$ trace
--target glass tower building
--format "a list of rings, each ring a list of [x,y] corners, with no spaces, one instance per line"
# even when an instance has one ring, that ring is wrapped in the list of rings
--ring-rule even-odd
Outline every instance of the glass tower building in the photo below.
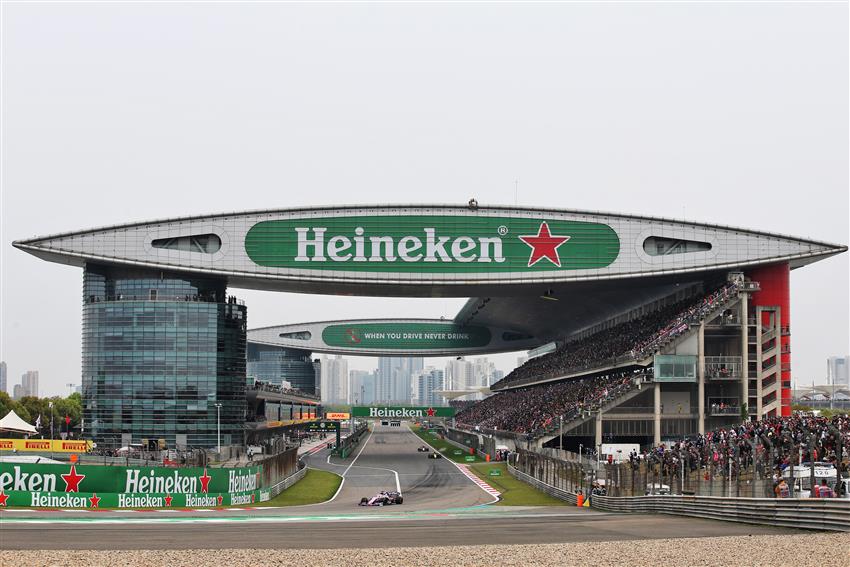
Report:
[[[165,440],[168,447],[216,447],[219,404],[220,408],[221,445],[242,444],[246,407],[246,308],[242,303],[227,295],[224,279],[207,279],[181,274],[88,264],[84,273],[83,312],[82,387],[84,406],[85,434],[102,447],[116,447],[148,440]]]
[[[284,381],[289,382],[293,388],[310,395],[320,396],[316,386],[318,366],[311,358],[311,352],[303,350],[273,346],[249,342],[247,349],[247,375],[261,381],[279,385]]]

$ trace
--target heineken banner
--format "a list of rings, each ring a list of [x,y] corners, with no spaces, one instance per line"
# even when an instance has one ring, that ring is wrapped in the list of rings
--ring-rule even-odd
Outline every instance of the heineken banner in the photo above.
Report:
[[[217,506],[252,502],[258,495],[260,467],[232,468],[183,468],[13,463],[0,463],[0,505],[44,506],[55,507],[91,507],[75,505],[84,502],[77,497],[94,494],[104,499],[103,507],[156,507],[161,504],[149,504],[162,496],[162,506]]]
[[[483,347],[489,344],[491,337],[490,331],[485,327],[473,326],[464,327],[450,323],[445,324],[404,322],[406,323],[366,323],[351,325],[331,325],[322,330],[322,339],[328,346],[362,349],[366,348],[413,349],[467,348]]]
[[[155,508],[203,508],[253,504],[261,500],[259,490],[243,493],[195,494],[177,493],[81,493],[10,491],[0,493],[0,507],[12,506],[58,508],[123,508],[132,509]]]
[[[522,217],[397,215],[393,216],[313,216],[303,219],[262,221],[251,227],[245,238],[245,251],[258,266],[329,271],[427,273],[492,273],[592,269],[608,267],[617,257],[620,250],[619,237],[610,226],[598,223]]]
[[[402,406],[394,407],[370,406],[353,406],[351,414],[355,417],[363,417],[393,419],[407,419],[437,417],[453,417],[455,413],[455,409],[451,407]]]

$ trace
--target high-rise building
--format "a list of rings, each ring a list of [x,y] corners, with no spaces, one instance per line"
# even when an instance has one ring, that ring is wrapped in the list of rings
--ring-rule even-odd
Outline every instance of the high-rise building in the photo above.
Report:
[[[13,393],[12,398],[15,400],[20,400],[23,396],[23,389],[21,384],[15,384],[13,387]]]
[[[443,389],[444,379],[444,371],[432,367],[428,367],[417,373],[414,379],[414,389],[411,401],[412,405],[427,406],[433,406],[444,405],[445,402],[442,396],[437,395],[435,391]]]
[[[827,383],[830,385],[850,387],[850,354],[843,357],[834,356],[827,359]]]
[[[471,385],[473,372],[473,365],[461,356],[455,359],[448,361],[445,371],[444,380],[444,388],[448,390],[467,390],[471,389]]]
[[[0,361],[0,391],[5,392],[7,391],[7,365],[5,361]]]
[[[380,357],[376,383],[376,402],[387,402],[410,403],[413,376],[420,372],[423,367],[423,359],[419,357]]]
[[[30,396],[37,397],[39,394],[39,372],[36,370],[29,370],[23,374],[21,378],[22,396]]]
[[[322,381],[321,390],[322,402],[330,404],[345,404],[350,403],[350,392],[349,383],[348,360],[339,355],[331,358],[322,357],[321,364],[321,379]]]
[[[349,372],[350,380],[350,399],[352,404],[365,405],[373,403],[375,399],[376,371],[371,372],[359,370],[352,370]]]
[[[246,354],[247,312],[243,303],[226,295],[226,280],[182,273],[117,266],[102,266],[86,263],[84,272],[83,289],[82,392],[86,433],[101,447],[118,447],[148,439],[164,439],[168,447],[215,447],[218,443],[218,431],[223,446],[244,443],[244,426],[246,418]]]

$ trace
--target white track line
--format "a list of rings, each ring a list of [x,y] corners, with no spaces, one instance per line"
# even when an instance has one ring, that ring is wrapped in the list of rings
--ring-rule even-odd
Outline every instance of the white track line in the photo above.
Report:
[[[490,490],[486,489],[478,482],[484,482],[477,479],[477,475],[473,480],[473,473],[446,456],[443,460],[447,460],[459,470],[466,477],[477,486],[486,492],[486,493],[495,499],[485,504],[493,504],[499,501],[499,496],[491,493],[490,489],[494,491],[496,490],[488,486]],[[423,439],[414,433],[411,428],[409,423],[407,423],[408,432],[422,442]],[[424,442],[430,446],[435,452],[437,449],[427,441]]]
[[[367,445],[372,436],[373,432],[370,430],[369,435],[363,444],[355,457],[342,474],[341,473],[342,480],[336,492],[330,500],[320,503],[321,504],[325,504],[334,501],[341,491],[344,485],[345,481],[345,476],[360,456]],[[329,460],[330,456],[327,463],[331,464]],[[334,465],[337,466],[344,466],[342,465]]]
[[[379,470],[392,472],[394,474],[397,490],[401,495],[401,491],[399,479],[399,473],[392,469],[375,467],[358,466],[354,468],[362,469]],[[378,475],[358,475],[361,476],[380,476]]]

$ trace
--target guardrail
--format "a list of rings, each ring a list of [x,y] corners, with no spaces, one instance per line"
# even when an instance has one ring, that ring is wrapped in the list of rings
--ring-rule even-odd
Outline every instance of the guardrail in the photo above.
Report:
[[[289,488],[302,479],[305,475],[307,471],[307,467],[300,459],[297,466],[299,467],[297,471],[288,477],[275,484],[270,487],[270,498],[273,498],[279,495],[280,493]]]
[[[516,478],[526,483],[551,496],[567,502],[573,505],[577,505],[577,494],[572,493],[552,486],[542,482],[520,471],[508,463],[507,468],[510,474]]]
[[[603,496],[591,496],[591,507],[604,511],[628,513],[661,513],[757,524],[764,524],[805,529],[839,531],[850,531],[850,502],[846,499],[786,499],[734,498],[726,497],[665,495],[659,496],[619,497]]]

